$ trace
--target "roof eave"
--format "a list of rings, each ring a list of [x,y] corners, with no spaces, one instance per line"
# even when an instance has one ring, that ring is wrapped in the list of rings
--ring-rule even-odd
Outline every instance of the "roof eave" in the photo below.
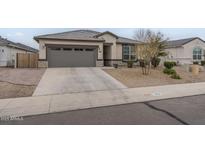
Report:
[[[191,40],[186,42],[183,44],[182,45],[182,46],[188,43],[193,41],[194,40],[198,39],[203,42],[205,43],[205,41],[202,39],[198,37],[196,37],[192,39]]]
[[[124,42],[116,42],[116,44],[128,44],[137,45],[139,43],[135,42],[137,43]]]
[[[178,48],[182,48],[184,46],[182,45],[178,45],[180,46],[175,46],[165,47],[165,49]]]
[[[34,41],[35,39],[38,43],[40,39],[41,40],[60,40],[73,41],[81,41],[94,42],[105,42],[105,40],[93,40],[89,39],[91,40],[87,39],[72,39],[58,38],[44,38],[34,37]]]
[[[34,40],[38,42],[39,42],[39,38],[37,37],[33,37]]]

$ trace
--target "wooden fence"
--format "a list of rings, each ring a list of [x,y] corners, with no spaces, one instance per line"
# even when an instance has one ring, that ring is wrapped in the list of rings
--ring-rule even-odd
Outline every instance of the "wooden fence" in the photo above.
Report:
[[[37,68],[38,66],[38,54],[24,53],[17,53],[16,58],[16,67],[19,68]]]

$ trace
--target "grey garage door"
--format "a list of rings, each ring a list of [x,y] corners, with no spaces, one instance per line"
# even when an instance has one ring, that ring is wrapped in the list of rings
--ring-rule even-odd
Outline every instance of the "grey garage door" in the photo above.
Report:
[[[97,48],[95,47],[87,47],[77,46],[78,47],[69,46],[67,47],[49,47],[48,46],[47,51],[48,67],[95,67],[96,65],[96,57],[97,57],[96,53]]]

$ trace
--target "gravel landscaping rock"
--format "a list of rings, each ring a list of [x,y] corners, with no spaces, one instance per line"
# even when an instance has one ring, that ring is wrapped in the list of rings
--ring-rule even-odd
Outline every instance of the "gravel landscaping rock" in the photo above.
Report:
[[[140,67],[134,68],[127,68],[109,69],[104,69],[104,71],[118,80],[128,87],[131,88],[139,87],[154,86],[162,85],[175,84],[190,83],[201,82],[205,82],[205,72],[199,72],[201,73],[197,76],[195,76],[190,72],[189,72],[183,67],[178,66],[173,68],[176,70],[177,74],[179,74],[182,79],[178,80],[177,80],[170,78],[170,76],[163,73],[163,68],[161,67],[156,68],[158,69],[152,69],[150,75],[143,75]]]

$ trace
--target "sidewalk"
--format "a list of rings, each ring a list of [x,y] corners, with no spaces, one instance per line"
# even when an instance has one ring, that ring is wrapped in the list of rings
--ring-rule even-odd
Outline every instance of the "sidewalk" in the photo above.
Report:
[[[0,99],[0,117],[5,116],[22,116],[42,114],[57,112],[90,108],[94,107],[98,107],[114,105],[124,104],[136,102],[140,102],[156,100],[188,96],[203,94],[205,94],[205,82],[201,83],[181,84],[173,85],[159,86],[151,87],[131,88],[115,90],[97,91],[77,93],[73,93],[58,95],[38,96],[32,97],[28,97],[9,99]]]

